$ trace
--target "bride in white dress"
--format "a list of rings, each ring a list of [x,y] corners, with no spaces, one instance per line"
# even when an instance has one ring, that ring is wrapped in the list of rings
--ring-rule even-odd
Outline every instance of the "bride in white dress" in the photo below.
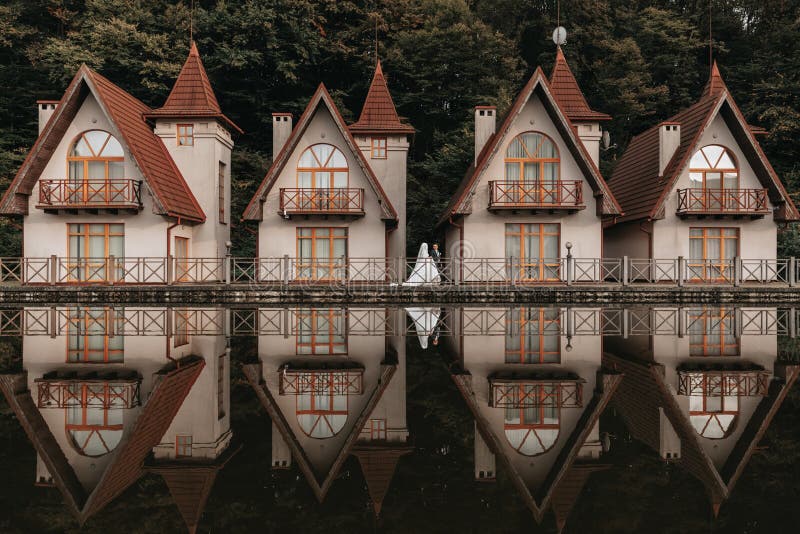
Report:
[[[412,286],[438,284],[440,281],[440,275],[437,267],[433,259],[429,255],[427,243],[422,243],[418,255],[416,263],[406,282],[403,283],[404,286]]]

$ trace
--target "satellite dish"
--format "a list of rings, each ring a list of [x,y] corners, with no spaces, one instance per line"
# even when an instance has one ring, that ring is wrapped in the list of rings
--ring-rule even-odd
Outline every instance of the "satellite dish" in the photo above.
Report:
[[[565,44],[567,39],[567,31],[563,26],[559,26],[554,30],[552,38],[554,43],[558,46]]]
[[[602,141],[603,147],[604,149],[608,149],[611,143],[610,135],[608,131],[604,130],[602,134]]]

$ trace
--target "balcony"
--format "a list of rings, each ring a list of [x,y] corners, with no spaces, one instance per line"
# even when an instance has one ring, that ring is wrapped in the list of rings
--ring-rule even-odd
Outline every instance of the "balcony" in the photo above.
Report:
[[[678,202],[677,215],[683,218],[694,216],[700,217],[711,216],[723,217],[724,216],[762,218],[770,212],[767,200],[767,189],[726,189],[690,188],[678,190]]]
[[[341,215],[359,217],[364,216],[364,189],[360,188],[280,188],[280,205],[279,214],[284,216],[299,215]]]
[[[519,181],[489,181],[489,210],[529,210],[536,211],[543,210],[552,212],[559,211],[574,212],[585,208],[582,195],[582,181],[529,182]]]
[[[141,188],[141,181],[126,179],[115,179],[111,180],[89,180],[83,181],[61,180],[39,180],[39,201],[36,207],[47,212],[56,212],[60,210],[102,210],[111,211],[126,210],[136,212],[142,209]]]
[[[489,398],[489,407],[500,407],[523,408],[545,406],[552,406],[562,408],[583,407],[583,379],[571,375],[562,377],[503,377],[493,376],[489,378],[490,397]]]

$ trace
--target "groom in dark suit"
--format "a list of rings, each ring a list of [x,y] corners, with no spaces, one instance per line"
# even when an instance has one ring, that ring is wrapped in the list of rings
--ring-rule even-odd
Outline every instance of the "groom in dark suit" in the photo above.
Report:
[[[445,267],[442,254],[439,248],[438,243],[433,243],[432,248],[430,252],[430,256],[433,260],[436,267],[439,272],[440,278],[441,283],[445,283],[447,279],[445,272]]]

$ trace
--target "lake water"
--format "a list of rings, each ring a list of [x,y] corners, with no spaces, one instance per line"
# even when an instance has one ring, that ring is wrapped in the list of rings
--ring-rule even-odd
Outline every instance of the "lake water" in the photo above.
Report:
[[[796,338],[799,315],[791,308],[669,305],[633,308],[597,307],[511,307],[193,308],[56,306],[0,309],[1,462],[4,476],[0,498],[0,532],[76,531],[83,522],[85,531],[340,532],[775,532],[790,531],[797,518],[800,398],[792,387],[799,372]]]

